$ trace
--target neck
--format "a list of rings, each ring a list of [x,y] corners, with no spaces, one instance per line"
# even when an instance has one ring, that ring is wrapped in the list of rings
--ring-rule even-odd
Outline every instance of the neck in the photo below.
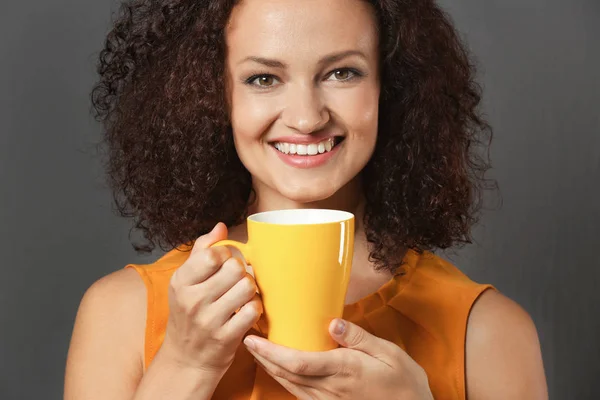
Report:
[[[325,209],[332,209],[352,212],[355,216],[358,228],[359,222],[362,228],[362,221],[364,205],[364,199],[360,177],[357,176],[334,194],[334,195],[326,199],[310,202],[299,202],[286,198],[265,185],[258,182],[254,182],[254,188],[256,195],[256,199],[249,207],[248,214],[252,214],[265,211],[289,209],[306,209],[310,208]]]

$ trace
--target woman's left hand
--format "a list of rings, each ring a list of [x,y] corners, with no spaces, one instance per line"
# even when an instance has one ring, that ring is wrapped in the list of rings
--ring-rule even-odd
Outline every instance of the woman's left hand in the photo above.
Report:
[[[393,343],[377,337],[354,324],[343,320],[335,319],[330,325],[329,330],[332,337],[343,347],[323,352],[305,352],[278,345],[257,336],[249,336],[243,341],[251,353],[266,372],[300,400],[311,399],[321,400],[332,399],[387,399],[410,400],[433,400],[425,371],[407,354],[399,347]],[[335,328],[340,327],[341,322],[341,334]]]

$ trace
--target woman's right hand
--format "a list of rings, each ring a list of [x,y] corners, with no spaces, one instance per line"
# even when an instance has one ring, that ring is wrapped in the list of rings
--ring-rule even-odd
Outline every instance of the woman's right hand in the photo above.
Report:
[[[224,246],[208,247],[217,242],[227,238],[227,227],[219,222],[211,232],[197,239],[186,262],[173,274],[169,289],[169,302],[170,312],[164,341],[160,351],[161,357],[165,357],[179,365],[222,376],[232,364],[237,349],[247,332],[258,320],[263,311],[262,303],[256,292],[257,286],[252,276],[246,272],[244,264],[232,255],[229,249]]]

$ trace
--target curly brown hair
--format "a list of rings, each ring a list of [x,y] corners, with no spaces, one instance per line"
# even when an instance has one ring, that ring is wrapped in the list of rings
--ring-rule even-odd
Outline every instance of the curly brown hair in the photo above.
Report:
[[[104,124],[108,176],[120,215],[134,218],[134,228],[143,232],[144,242],[133,244],[137,251],[152,251],[157,245],[165,251],[191,242],[221,221],[230,226],[244,222],[252,196],[251,176],[240,161],[235,150],[225,96],[225,47],[224,28],[237,0],[131,0],[125,2],[99,56],[98,72],[101,78],[92,91],[92,102],[96,118]],[[403,254],[397,249],[408,248],[423,251],[471,242],[470,231],[480,208],[484,188],[496,185],[484,175],[489,166],[489,151],[485,159],[477,154],[478,147],[489,148],[493,132],[477,110],[481,97],[481,89],[475,81],[475,69],[448,16],[431,0],[369,0],[378,18],[381,89],[377,145],[371,160],[362,172],[366,199],[364,225],[376,267],[396,271]]]

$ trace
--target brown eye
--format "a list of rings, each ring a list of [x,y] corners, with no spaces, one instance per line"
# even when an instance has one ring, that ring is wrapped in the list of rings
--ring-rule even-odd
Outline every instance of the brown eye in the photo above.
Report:
[[[339,68],[341,69],[334,70],[330,73],[327,80],[341,82],[349,82],[359,78],[364,75],[356,70],[349,68]]]
[[[334,73],[336,79],[341,80],[345,80],[349,78],[350,72],[349,70],[336,70]]]
[[[256,80],[258,85],[264,87],[272,86],[274,81],[273,77],[269,76],[261,76],[263,77],[258,77]]]

